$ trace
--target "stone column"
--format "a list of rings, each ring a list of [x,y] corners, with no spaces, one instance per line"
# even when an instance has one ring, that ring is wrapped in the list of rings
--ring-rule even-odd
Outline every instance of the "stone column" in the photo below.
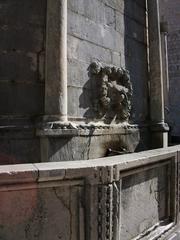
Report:
[[[151,117],[152,145],[153,148],[163,147],[167,147],[167,134],[168,128],[164,121],[164,103],[163,82],[162,59],[161,39],[160,30],[159,4],[159,0],[148,0],[148,17],[149,39],[149,54],[150,76],[150,113]]]
[[[46,65],[45,88],[45,114],[44,121],[56,121],[67,122],[67,0],[47,0],[47,16],[46,39]]]
[[[168,62],[168,53],[167,42],[168,28],[168,24],[165,22],[161,22],[161,37],[162,55],[162,65],[163,69],[164,89],[164,95],[165,113],[165,121],[168,121],[169,105],[169,79]]]

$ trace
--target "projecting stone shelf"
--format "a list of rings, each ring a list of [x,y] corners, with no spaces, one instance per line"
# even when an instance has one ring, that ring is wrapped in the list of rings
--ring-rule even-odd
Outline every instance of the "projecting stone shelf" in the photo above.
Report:
[[[122,152],[125,153],[130,152],[134,152],[139,144],[140,138],[140,131],[138,125],[131,125],[127,123],[115,124],[110,124],[108,125],[101,122],[92,122],[88,124],[83,123],[71,122],[65,124],[58,122],[51,122],[47,123],[44,123],[39,126],[36,131],[36,135],[40,137],[41,141],[41,152],[46,162],[50,161],[51,162],[55,161],[57,162],[61,161],[80,160],[85,160],[97,158],[100,158],[111,155],[115,155]]]
[[[125,135],[130,134],[135,132],[139,132],[139,128],[138,125],[131,125],[126,123],[124,124],[116,124],[112,125],[98,124],[81,124],[69,123],[65,124],[59,123],[47,123],[46,125],[42,126],[37,129],[37,135],[40,136],[90,136],[111,135],[117,135],[121,134]]]

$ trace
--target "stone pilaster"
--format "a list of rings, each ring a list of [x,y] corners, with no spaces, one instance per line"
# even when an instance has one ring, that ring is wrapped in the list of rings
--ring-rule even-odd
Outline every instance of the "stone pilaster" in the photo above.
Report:
[[[163,74],[163,78],[164,96],[165,114],[165,121],[169,122],[168,121],[169,105],[169,79],[168,62],[168,50],[167,43],[168,27],[166,22],[161,22],[161,37],[162,55],[162,60]]]
[[[166,147],[168,140],[167,135],[168,127],[166,123],[165,125],[164,118],[165,118],[164,113],[164,102],[163,79],[162,56],[161,40],[160,27],[159,4],[159,0],[148,0],[148,17],[149,39],[149,53],[150,75],[150,108],[152,137],[152,147]]]
[[[45,91],[45,115],[44,119],[48,121],[58,121],[67,122],[67,0],[47,0],[47,15],[46,38],[46,68]]]

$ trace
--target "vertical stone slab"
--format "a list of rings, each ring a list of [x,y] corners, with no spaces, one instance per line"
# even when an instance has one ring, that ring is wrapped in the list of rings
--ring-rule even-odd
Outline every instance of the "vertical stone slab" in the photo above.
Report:
[[[148,15],[149,37],[149,50],[150,72],[150,80],[151,100],[151,120],[156,123],[156,122],[160,122],[164,120],[164,113],[163,109],[164,107],[163,103],[164,103],[163,93],[162,89],[163,89],[162,68],[162,63],[161,42],[160,30],[159,9],[159,1],[157,0],[149,0],[148,3]]]
[[[67,121],[67,0],[47,0],[47,16],[46,39],[46,65],[45,88],[45,120],[47,119],[53,121],[57,120],[62,121]]]

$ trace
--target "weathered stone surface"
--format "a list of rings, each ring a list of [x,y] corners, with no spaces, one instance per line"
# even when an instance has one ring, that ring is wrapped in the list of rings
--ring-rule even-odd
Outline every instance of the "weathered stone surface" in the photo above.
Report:
[[[81,187],[57,186],[49,188],[47,184],[47,188],[39,189],[35,188],[27,190],[23,190],[8,192],[0,192],[1,198],[0,217],[1,215],[0,224],[1,225],[0,232],[0,236],[5,240],[11,240],[15,237],[18,239],[26,240],[30,239],[34,240],[38,238],[44,240],[56,239],[60,239],[69,240],[70,238],[75,240],[79,240],[80,219],[78,218],[79,214],[78,212],[80,208],[81,209],[79,205],[80,201]],[[15,208],[12,206],[16,206]]]
[[[115,239],[130,240],[134,237],[142,238],[146,240],[153,238],[165,237],[170,240],[175,240],[179,238],[177,228],[172,235],[173,226],[177,224],[176,219],[178,215],[178,204],[177,185],[179,180],[176,176],[177,168],[179,157],[176,159],[179,146],[169,148],[106,158],[86,161],[79,161],[56,163],[42,163],[31,165],[22,165],[6,166],[0,167],[0,235],[4,240],[19,239],[25,240],[34,239],[50,240],[63,239],[85,240],[85,235],[91,240],[100,238],[106,240],[110,237]]]
[[[107,156],[112,153],[116,155],[119,151],[123,153],[123,149],[128,152],[134,152],[139,142],[139,134],[138,130],[129,131],[128,135],[124,134],[118,134],[114,135],[113,133],[111,136],[111,130],[107,131],[106,135],[103,135],[103,129],[100,134],[96,136],[91,135],[79,136],[71,136],[73,135],[56,137],[46,136],[48,137],[46,140],[44,153],[46,152],[45,157],[44,155],[43,161],[55,162],[64,161],[84,160],[97,158]],[[94,131],[92,128],[92,133]],[[43,139],[40,141],[44,141]]]
[[[91,63],[91,61],[96,60],[98,60],[97,59],[106,63],[111,63],[111,52],[110,50],[93,44],[79,39],[72,36],[69,36],[68,39],[68,58],[71,59],[78,59],[86,63]],[[80,74],[79,79],[81,78],[81,75]]]
[[[149,170],[145,172],[126,177],[122,181],[122,185],[121,220],[121,238],[124,240],[129,240],[137,236],[141,233],[145,232],[151,227],[156,224],[161,220],[167,218],[167,213],[166,211],[168,203],[168,188],[166,183],[167,179],[167,168],[165,167]]]
[[[80,15],[84,16],[89,19],[97,23],[101,23],[104,24],[105,18],[104,13],[104,9],[105,7],[103,2],[95,0],[78,0],[74,1],[68,1],[68,9],[72,11],[73,12],[77,13]]]

